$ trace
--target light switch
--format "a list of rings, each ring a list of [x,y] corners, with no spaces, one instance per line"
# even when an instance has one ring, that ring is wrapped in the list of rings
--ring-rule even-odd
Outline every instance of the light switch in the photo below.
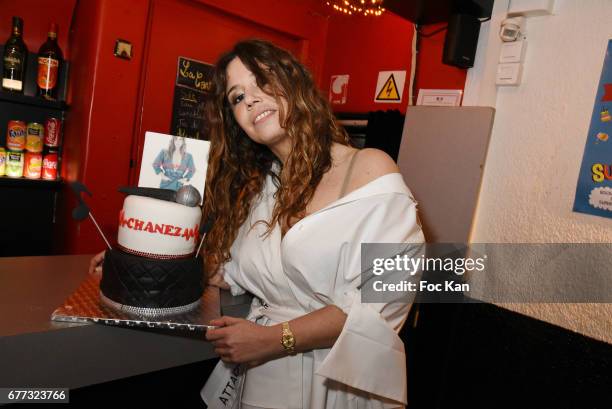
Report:
[[[499,63],[496,76],[496,84],[499,85],[509,86],[510,85],[519,85],[520,83],[522,71],[522,63]]]
[[[526,44],[526,40],[519,40],[512,42],[505,42],[501,44],[499,63],[509,63],[522,62],[525,54]]]

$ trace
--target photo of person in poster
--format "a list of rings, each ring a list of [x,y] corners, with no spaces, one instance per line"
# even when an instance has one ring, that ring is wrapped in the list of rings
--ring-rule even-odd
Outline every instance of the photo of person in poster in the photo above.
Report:
[[[153,162],[152,166],[156,174],[161,176],[159,187],[164,189],[179,190],[184,184],[188,184],[196,170],[192,155],[187,150],[185,137],[173,136],[170,141],[168,148],[161,150]]]

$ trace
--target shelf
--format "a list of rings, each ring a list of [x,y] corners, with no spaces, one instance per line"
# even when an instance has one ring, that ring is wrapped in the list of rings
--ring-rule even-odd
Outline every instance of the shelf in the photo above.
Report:
[[[23,85],[24,89],[24,94],[17,94],[8,92],[0,88],[0,101],[20,104],[38,107],[47,109],[62,110],[67,110],[67,104],[65,103],[68,80],[69,62],[64,60],[60,67],[58,74],[57,94],[59,101],[48,101],[36,96],[37,90],[37,54],[28,51],[25,76]],[[0,45],[0,53],[3,52],[4,45]]]
[[[4,101],[7,102],[33,106],[50,109],[60,110],[67,110],[67,104],[63,101],[49,101],[44,99],[40,97],[28,96],[29,95],[11,93],[0,90],[0,101]]]
[[[0,176],[0,187],[23,187],[44,188],[53,189],[58,188],[64,182],[60,179],[56,180],[30,179],[24,177],[18,178],[13,178],[5,176]]]

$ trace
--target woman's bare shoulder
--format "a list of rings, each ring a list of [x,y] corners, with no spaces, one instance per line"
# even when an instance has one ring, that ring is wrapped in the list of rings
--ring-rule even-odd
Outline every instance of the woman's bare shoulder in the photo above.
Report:
[[[378,178],[387,174],[399,172],[399,169],[393,159],[388,154],[381,150],[372,148],[366,148],[360,150],[355,161],[352,178],[353,179],[351,184],[357,187],[364,185]]]

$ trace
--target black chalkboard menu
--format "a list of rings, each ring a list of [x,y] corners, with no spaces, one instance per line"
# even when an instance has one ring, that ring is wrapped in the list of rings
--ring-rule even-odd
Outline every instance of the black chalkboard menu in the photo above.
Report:
[[[208,139],[203,118],[204,104],[211,88],[211,80],[213,69],[213,65],[183,57],[178,57],[177,73],[174,92],[171,127],[171,134],[186,137],[197,139]]]

